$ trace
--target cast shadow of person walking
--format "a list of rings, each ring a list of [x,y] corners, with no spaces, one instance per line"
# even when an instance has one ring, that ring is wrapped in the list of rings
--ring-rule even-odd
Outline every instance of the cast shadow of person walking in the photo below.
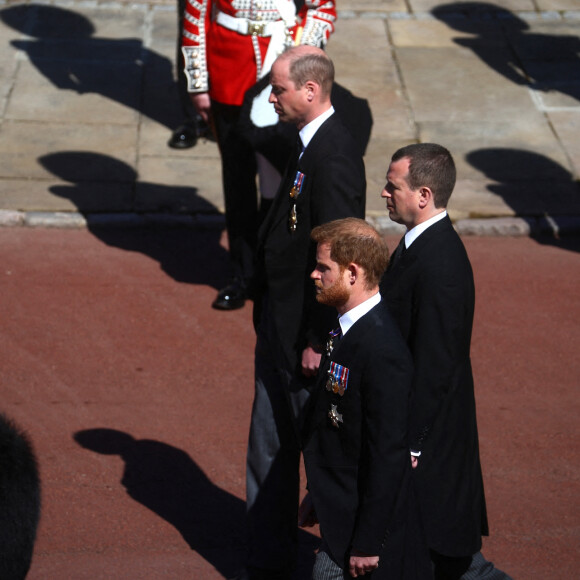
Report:
[[[126,464],[121,482],[130,497],[161,517],[176,528],[188,545],[210,563],[226,578],[234,576],[243,565],[246,547],[245,502],[212,483],[191,457],[180,449],[158,441],[144,439],[138,440],[127,433],[109,428],[97,428],[79,431],[74,434],[74,440],[83,448],[105,455],[118,455]],[[294,578],[307,578],[313,562],[313,550],[317,547],[319,539],[306,532],[300,531],[301,564]]]
[[[227,253],[220,243],[223,225],[217,207],[198,195],[196,188],[163,185],[138,181],[138,176],[134,169],[125,163],[110,156],[89,152],[72,151],[53,153],[41,157],[37,160],[46,170],[70,184],[50,186],[49,191],[54,195],[71,201],[79,211],[86,216],[88,229],[99,239],[110,246],[141,253],[157,260],[163,271],[177,281],[192,284],[207,284],[217,289],[225,283],[224,273],[227,269]],[[135,227],[134,223],[128,227],[110,227],[112,219],[116,213],[122,220],[123,212],[155,212],[159,227]],[[207,216],[208,227],[177,227],[174,221],[193,213]],[[107,221],[103,221],[97,212],[108,211]],[[161,218],[165,215],[168,219],[167,226]]]
[[[77,12],[53,6],[30,4],[18,4],[0,10],[0,18],[4,24],[34,38],[30,40],[12,40],[12,46],[26,53],[32,64],[57,88],[82,94],[93,93],[101,95],[138,112],[169,128],[174,128],[181,119],[181,108],[178,98],[177,84],[173,76],[173,65],[169,59],[145,47],[139,38],[114,39],[94,37],[95,28],[90,20]]]
[[[540,242],[579,251],[578,239],[570,238],[571,234],[577,234],[580,212],[580,183],[574,180],[570,172],[559,164],[546,156],[530,151],[505,148],[488,148],[469,152],[466,156],[466,161],[494,182],[486,187],[490,192],[501,197],[517,216],[530,219],[532,226],[532,233]],[[534,231],[535,217],[542,216]]]
[[[561,93],[570,97],[570,104],[574,104],[572,98],[580,102],[580,36],[572,34],[564,34],[560,35],[529,32],[530,25],[510,11],[490,3],[480,2],[455,2],[436,7],[432,11],[433,15],[454,30],[475,35],[471,38],[454,38],[454,43],[471,50],[492,69],[516,84],[525,85],[545,95],[555,92]],[[566,28],[559,27],[565,32]]]
[[[83,448],[105,455],[118,455],[125,463],[123,476],[121,482],[132,499],[140,503],[175,527],[188,545],[210,563],[225,577],[233,576],[242,563],[245,546],[245,532],[244,528],[245,506],[243,501],[212,483],[195,462],[184,451],[159,441],[143,439],[137,440],[127,433],[113,429],[97,428],[76,432],[73,438]]]

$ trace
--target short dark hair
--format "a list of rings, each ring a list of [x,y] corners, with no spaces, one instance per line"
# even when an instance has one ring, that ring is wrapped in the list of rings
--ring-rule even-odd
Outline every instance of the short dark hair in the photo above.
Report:
[[[398,150],[393,155],[391,161],[394,162],[404,158],[410,158],[408,185],[415,190],[423,186],[429,187],[433,193],[436,208],[446,208],[455,185],[456,179],[456,171],[455,164],[450,152],[445,147],[432,143],[421,143],[409,145]]]
[[[307,54],[292,55],[292,49],[290,49],[288,56],[290,60],[289,65],[289,77],[297,89],[301,87],[308,81],[315,81],[321,88],[323,93],[327,98],[331,94],[335,73],[333,62],[325,53],[315,54],[311,53]]]
[[[365,273],[365,288],[371,289],[378,285],[381,278],[387,267],[389,254],[386,243],[377,230],[365,221],[357,218],[345,218],[326,223],[316,227],[312,230],[311,237],[317,244],[330,243],[330,258],[344,270],[351,263],[359,264]]]

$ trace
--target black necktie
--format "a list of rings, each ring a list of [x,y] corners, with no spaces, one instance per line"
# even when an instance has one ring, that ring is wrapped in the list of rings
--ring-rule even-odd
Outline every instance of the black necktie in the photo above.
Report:
[[[397,264],[406,251],[405,239],[404,235],[392,256],[390,262],[391,262],[390,266],[393,267]]]
[[[297,161],[297,163],[300,158],[300,157],[304,151],[305,148],[301,139],[299,135],[297,138],[296,148],[297,146],[297,158],[296,156]]]

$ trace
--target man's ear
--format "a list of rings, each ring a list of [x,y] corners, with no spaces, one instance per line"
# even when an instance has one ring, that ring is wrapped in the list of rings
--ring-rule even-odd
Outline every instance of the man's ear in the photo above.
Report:
[[[312,81],[305,81],[307,82],[303,85],[306,89],[307,93],[307,98],[309,102],[313,101],[314,97],[316,96],[320,89],[319,85],[316,82]]]
[[[348,273],[348,278],[347,280],[350,285],[353,285],[360,276],[361,275],[361,271],[360,267],[356,264],[352,263],[348,265],[346,269]]]
[[[434,203],[434,198],[432,190],[426,186],[421,186],[418,191],[419,191],[419,205],[420,209],[426,208],[429,204]]]

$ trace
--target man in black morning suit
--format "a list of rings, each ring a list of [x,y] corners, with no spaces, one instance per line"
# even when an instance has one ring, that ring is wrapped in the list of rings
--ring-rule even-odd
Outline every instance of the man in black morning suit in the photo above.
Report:
[[[300,422],[311,385],[315,379],[326,335],[335,322],[335,314],[332,309],[316,302],[309,275],[315,265],[315,245],[310,238],[311,228],[334,219],[351,216],[364,217],[366,182],[363,162],[356,144],[333,112],[330,96],[334,74],[332,62],[322,50],[307,45],[288,49],[276,60],[271,71],[271,102],[282,121],[295,124],[299,131],[301,142],[289,164],[271,208],[259,232],[255,281],[253,291],[257,340],[255,358],[256,387],[251,422],[247,461],[247,497],[249,544],[248,576],[258,578],[290,578],[297,554],[297,513],[299,497]]]
[[[406,146],[393,154],[383,194],[391,220],[406,225],[407,232],[394,253],[381,285],[381,293],[398,324],[413,356],[415,371],[410,419],[410,447],[413,465],[413,481],[436,580],[447,580],[475,578],[504,579],[508,577],[481,556],[482,535],[489,534],[479,452],[473,379],[470,358],[470,348],[475,296],[473,274],[466,251],[447,214],[446,207],[455,184],[456,172],[452,156],[443,146],[428,143]]]
[[[314,393],[306,424],[304,454],[309,493],[303,501],[300,512],[301,520],[307,525],[319,520],[323,543],[315,563],[313,580],[340,580],[348,574],[354,577],[372,572],[372,578],[410,579],[403,569],[407,491],[411,469],[407,437],[408,411],[413,372],[410,353],[380,294],[378,285],[388,260],[387,246],[376,230],[362,220],[349,218],[328,223],[313,229],[312,236],[317,243],[317,265],[311,276],[315,280],[318,302],[336,307],[339,315],[337,331],[332,332]]]

